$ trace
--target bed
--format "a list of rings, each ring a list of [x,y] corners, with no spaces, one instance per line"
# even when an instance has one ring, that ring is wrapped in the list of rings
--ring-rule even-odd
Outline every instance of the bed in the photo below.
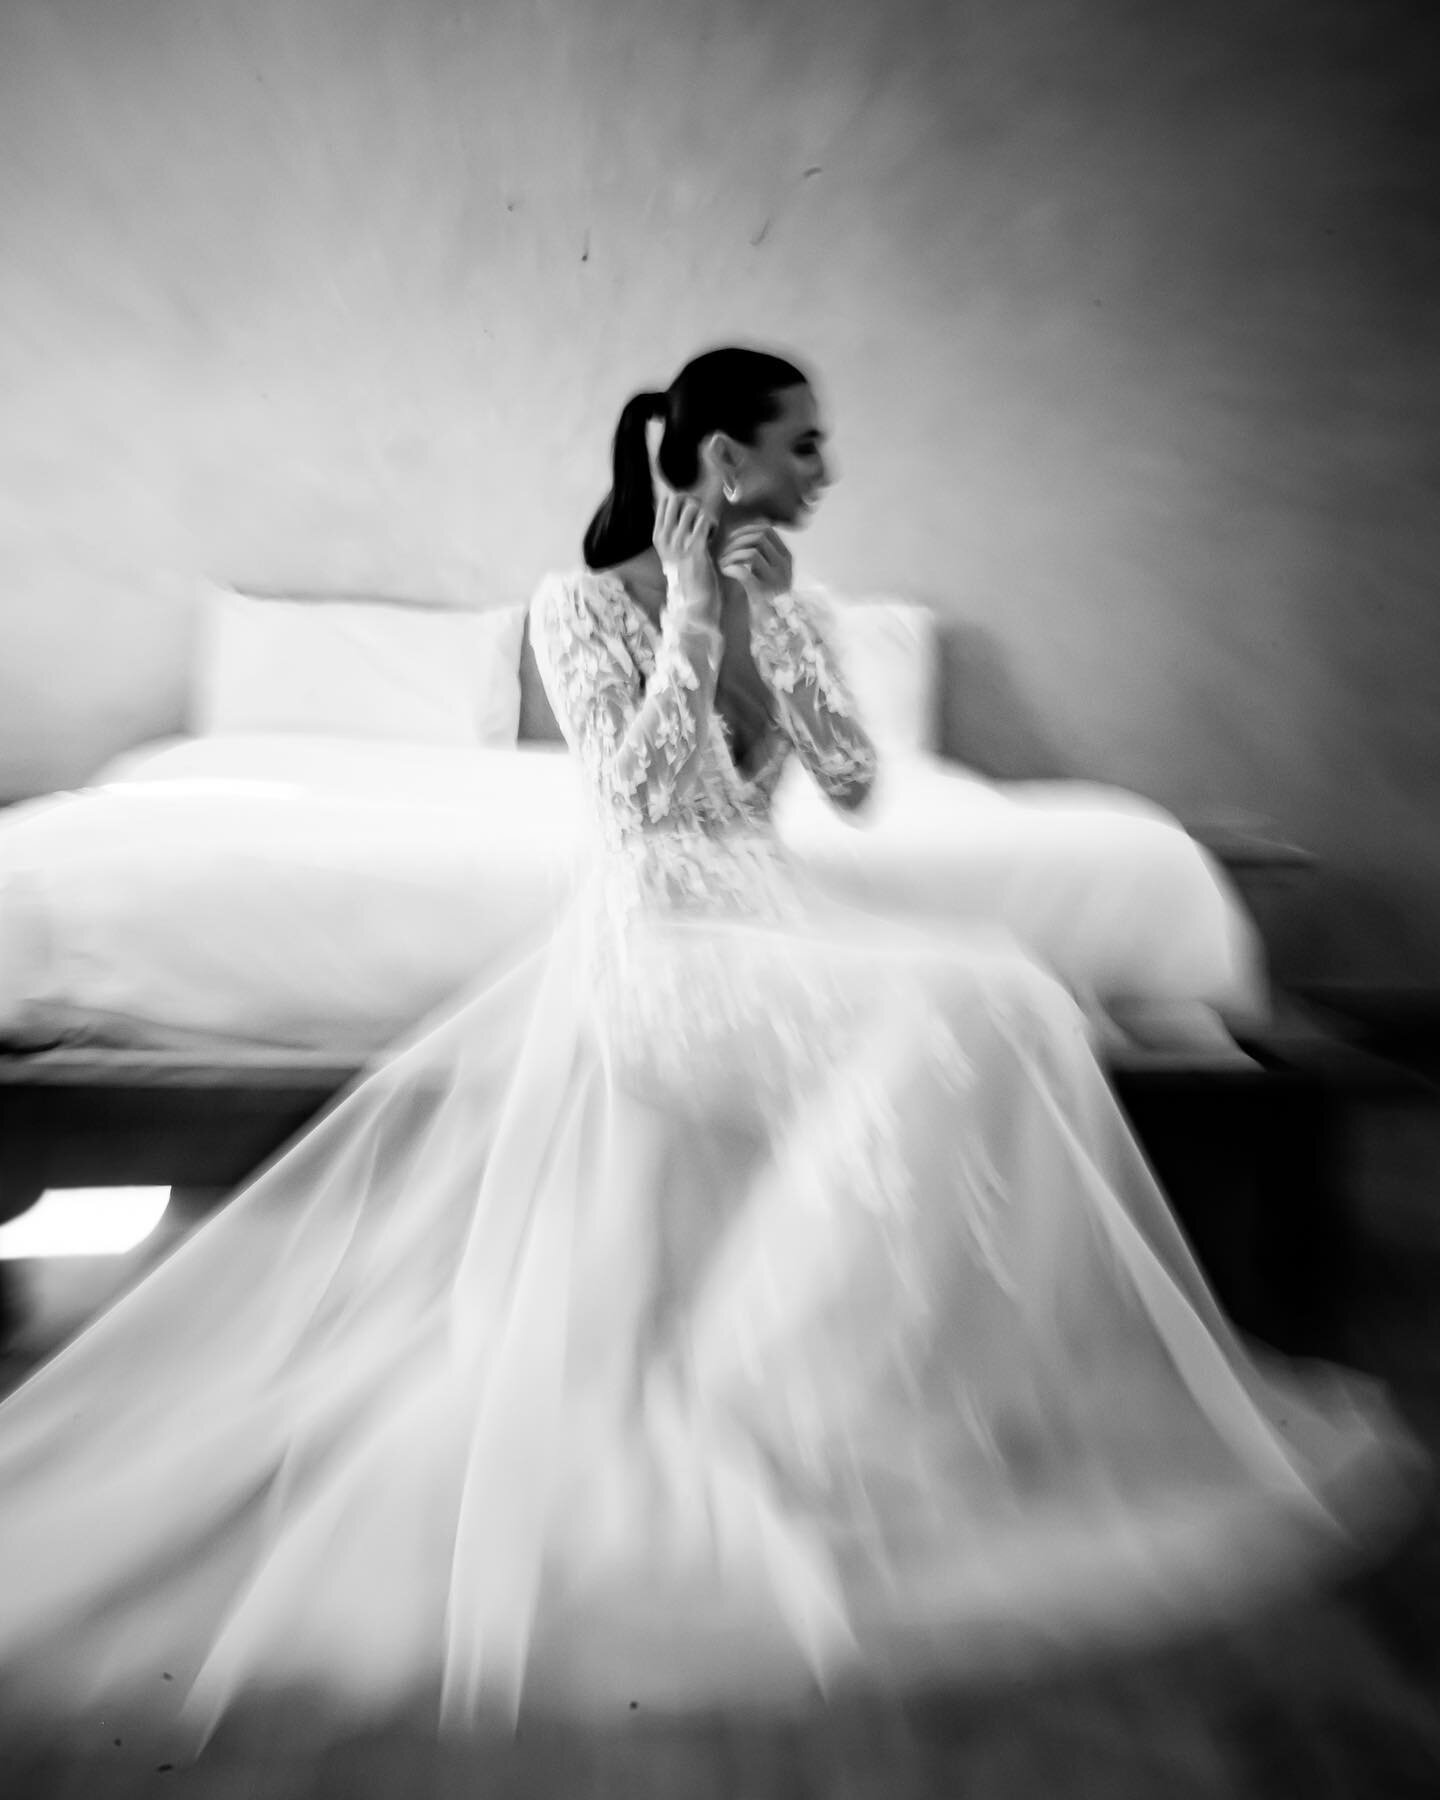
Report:
[[[387,603],[249,595],[207,590],[189,729],[114,757],[80,790],[28,800],[0,815],[0,1218],[15,1216],[46,1187],[154,1182],[223,1194],[302,1129],[384,1044],[542,934],[567,903],[586,857],[586,802],[539,682],[522,607],[465,615]],[[860,822],[830,810],[796,769],[777,795],[777,828],[792,854],[823,886],[863,907],[908,913],[945,929],[1000,918],[1074,989],[1107,1039],[1119,1087],[1156,1117],[1183,1099],[1198,1072],[1235,1107],[1251,1106],[1258,1065],[1197,1058],[1191,1046],[1137,1054],[1114,1024],[1134,1001],[1180,1003],[1252,1035],[1269,1006],[1259,937],[1223,867],[1164,811],[1134,795],[1080,781],[996,781],[955,756],[943,724],[939,630],[926,608],[888,599],[831,602],[836,641],[883,758],[880,785]]]
[[[586,855],[585,801],[536,672],[523,606],[472,614],[384,601],[244,594],[205,589],[188,729],[113,757],[84,788],[24,801],[0,815],[0,1217],[12,1217],[46,1187],[150,1181],[224,1192],[301,1129],[386,1042],[546,931],[568,901]],[[835,639],[883,758],[879,787],[861,822],[831,811],[796,768],[778,793],[778,829],[793,855],[823,886],[861,906],[916,915],[943,929],[1000,917],[1076,991],[1102,1029],[1136,999],[1197,1005],[1238,1031],[1252,1030],[1268,1003],[1258,937],[1225,871],[1171,816],[1135,795],[1076,781],[994,781],[955,756],[943,724],[940,631],[928,610],[893,599],[830,600]],[[1195,1057],[1147,1057],[1147,1079],[1182,1083]],[[1128,1053],[1117,1032],[1110,1046],[1123,1079]],[[1247,1076],[1212,1071],[1239,1092]]]
[[[266,1046],[368,1056],[549,927],[572,893],[588,847],[586,802],[537,678],[521,608],[477,618],[380,605],[302,603],[219,594],[203,641],[191,731],[116,756],[81,790],[24,801],[0,817],[0,1048],[27,1052],[63,1044],[145,1050]],[[1207,1008],[1231,1025],[1253,1023],[1267,1005],[1258,935],[1223,868],[1165,812],[1134,795],[1078,781],[993,781],[948,753],[938,725],[938,636],[925,609],[889,601],[833,606],[844,657],[882,754],[880,782],[860,822],[834,811],[793,763],[777,797],[776,826],[794,857],[826,890],[868,909],[905,912],[942,928],[1003,920],[1103,1023],[1134,1002],[1170,1001]]]

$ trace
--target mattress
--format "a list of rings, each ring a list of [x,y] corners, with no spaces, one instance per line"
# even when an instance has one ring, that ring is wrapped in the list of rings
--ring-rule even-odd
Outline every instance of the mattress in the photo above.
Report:
[[[473,749],[333,739],[233,735],[157,741],[114,760],[85,789],[24,802],[0,816],[0,1042],[19,1048],[66,1042],[143,1046],[258,1044],[367,1055],[544,936],[565,906],[592,850],[587,801],[563,748]],[[1090,1007],[1133,999],[1198,1000],[1233,1022],[1264,1011],[1264,975],[1257,934],[1222,870],[1166,813],[1128,793],[1076,782],[995,784],[952,762],[920,752],[886,759],[874,798],[859,819],[831,810],[796,766],[777,795],[776,826],[795,859],[830,892],[870,911],[901,913],[946,929],[1003,922]]]

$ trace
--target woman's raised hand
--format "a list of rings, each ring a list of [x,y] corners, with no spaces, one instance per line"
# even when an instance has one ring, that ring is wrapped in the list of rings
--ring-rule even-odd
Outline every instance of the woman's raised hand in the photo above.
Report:
[[[709,549],[715,521],[699,501],[672,488],[659,470],[656,443],[649,441],[652,484],[655,496],[653,542],[665,575],[671,604],[679,604],[711,625],[719,625],[721,586]]]
[[[709,541],[714,521],[699,502],[668,487],[658,487],[656,498],[654,544],[668,578],[673,570],[683,576],[695,572],[701,564],[709,566]]]
[[[727,536],[719,551],[718,566],[721,573],[739,582],[751,600],[767,600],[789,591],[793,580],[793,565],[790,551],[773,526],[753,521],[739,526]]]

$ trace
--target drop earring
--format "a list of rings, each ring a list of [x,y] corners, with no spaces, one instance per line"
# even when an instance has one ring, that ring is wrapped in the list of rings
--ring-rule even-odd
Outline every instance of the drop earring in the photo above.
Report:
[[[726,502],[732,505],[739,499],[739,489],[738,484],[728,480],[723,483],[723,492]]]

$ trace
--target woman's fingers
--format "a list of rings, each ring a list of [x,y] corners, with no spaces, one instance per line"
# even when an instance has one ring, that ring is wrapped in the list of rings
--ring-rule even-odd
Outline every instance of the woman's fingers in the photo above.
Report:
[[[663,560],[669,562],[694,558],[706,550],[713,522],[703,507],[691,497],[669,490],[657,493],[653,541]]]
[[[792,565],[789,550],[773,528],[763,525],[741,527],[728,536],[717,561],[721,572],[753,589],[779,593],[788,589],[791,582]]]
[[[762,523],[754,522],[734,528],[727,535],[726,543],[739,548],[757,545],[775,536],[773,528]]]
[[[677,530],[686,549],[693,551],[704,538],[708,530],[708,521],[703,511],[694,500],[687,497],[679,501]]]
[[[752,523],[737,528],[726,536],[726,549],[751,551],[778,570],[783,570],[789,562],[789,552],[783,541],[773,527],[763,523]]]
[[[646,437],[655,510],[654,542],[665,557],[674,558],[693,554],[708,535],[711,522],[697,501],[675,489],[664,477],[659,464],[659,448],[663,433],[663,421],[653,420],[648,423]]]

